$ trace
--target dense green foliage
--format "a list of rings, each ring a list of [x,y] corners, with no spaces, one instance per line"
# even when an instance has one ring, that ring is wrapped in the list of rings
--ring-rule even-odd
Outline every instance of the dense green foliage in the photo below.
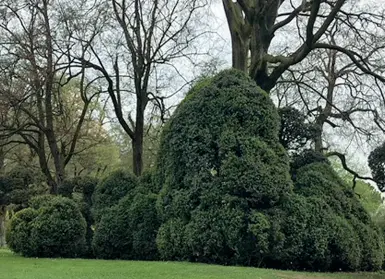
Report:
[[[296,256],[290,255],[285,259],[278,261],[281,266],[291,262],[295,263],[294,268],[300,268],[330,270],[376,270],[380,269],[384,259],[384,242],[382,234],[372,221],[369,215],[350,187],[340,178],[330,165],[317,159],[311,163],[302,166],[296,170],[294,191],[298,197],[291,197],[289,201],[283,204],[282,217],[286,224],[282,227],[286,240],[288,236],[294,238],[287,242],[291,245],[297,244],[288,251],[295,251]],[[298,211],[290,215],[292,208],[298,208]],[[287,207],[288,202],[293,204]],[[320,158],[315,156],[311,158]],[[291,220],[294,216],[295,220]]]
[[[277,204],[292,187],[289,172],[288,159],[285,151],[279,143],[278,136],[279,116],[270,98],[247,77],[241,72],[234,70],[227,70],[212,78],[203,80],[192,89],[176,111],[163,133],[157,165],[157,178],[162,188],[158,205],[159,212],[164,223],[160,229],[157,240],[160,254],[164,259],[190,259],[204,262],[254,264],[255,254],[259,251],[258,247],[250,248],[253,237],[248,228],[254,218],[253,210],[269,208]]]
[[[373,193],[366,195],[368,206],[333,168],[330,162],[323,155],[304,148],[311,129],[302,117],[295,118],[297,111],[288,109],[281,111],[281,131],[278,112],[267,94],[241,72],[227,69],[214,77],[202,80],[193,87],[166,126],[162,135],[156,168],[145,173],[138,178],[127,172],[116,171],[99,183],[94,179],[86,177],[65,181],[58,190],[65,197],[39,196],[29,200],[29,208],[18,213],[11,221],[8,239],[13,250],[26,256],[73,257],[83,256],[110,259],[154,260],[160,258],[166,260],[185,260],[211,263],[248,265],[286,269],[328,271],[380,270],[384,263],[385,248],[384,231],[373,221],[375,205],[380,208],[381,199]],[[291,152],[291,159],[282,144]]]
[[[291,150],[298,151],[302,148],[312,139],[313,139],[317,131],[314,125],[310,123],[306,122],[306,118],[304,114],[303,114],[294,107],[283,107],[278,110],[280,115],[281,123],[279,133],[279,138],[280,142],[286,150]]]
[[[339,177],[325,157],[309,150],[294,154],[289,169],[287,156],[279,142],[278,133],[279,122],[277,112],[270,100],[257,86],[241,73],[232,70],[225,71],[210,79],[205,79],[195,86],[183,101],[166,127],[162,138],[156,175],[157,181],[162,187],[157,205],[162,221],[157,238],[159,253],[165,259],[263,266],[293,269],[324,270],[379,270],[384,260],[384,243],[382,235],[350,187]],[[303,147],[306,140],[302,140],[303,132],[289,135],[287,142],[289,148],[294,140],[295,146]],[[291,133],[305,122],[292,116],[284,131]]]
[[[157,231],[159,224],[155,207],[157,196],[153,194],[143,194],[139,193],[134,198],[127,196],[124,198],[115,206],[106,211],[98,225],[94,235],[93,246],[96,257],[108,259],[125,259],[152,260],[157,258],[157,250],[155,241]]]
[[[383,143],[383,144],[373,150],[370,154],[368,161],[374,180],[375,180],[380,191],[385,191],[385,143]]]
[[[87,247],[86,251],[84,256],[88,257],[92,257],[92,250],[91,246],[93,235],[93,231],[92,227],[94,224],[94,220],[93,216],[92,211],[93,202],[92,197],[98,183],[98,179],[91,177],[84,176],[86,177],[76,177],[65,181],[59,188],[59,194],[70,198],[74,200],[78,206],[82,214],[86,221],[87,225],[86,239]]]
[[[7,205],[14,204],[12,209],[16,211],[21,209],[27,207],[29,199],[34,196],[43,194],[47,192],[48,190],[47,186],[43,183],[43,179],[40,173],[32,170],[19,167],[16,167],[9,172],[0,177],[0,205]]]
[[[7,236],[9,247],[16,252],[26,256],[43,257],[75,257],[84,253],[85,245],[86,223],[78,207],[75,202],[67,198],[61,197],[52,197],[46,196],[40,200],[40,207],[37,209],[31,207],[18,212],[11,220]],[[35,201],[33,205],[37,206],[39,202]]]
[[[38,215],[38,211],[32,208],[27,208],[18,212],[13,216],[11,221],[7,229],[6,237],[7,241],[8,247],[12,249],[14,252],[19,253],[25,256],[34,256],[36,253],[36,244],[32,240],[32,236],[33,222]]]
[[[119,170],[112,173],[101,181],[96,187],[92,198],[93,200],[93,210],[95,221],[99,221],[107,209],[117,204],[118,204],[119,200],[128,195],[132,195],[134,189],[138,187],[138,178],[129,172],[121,170]]]

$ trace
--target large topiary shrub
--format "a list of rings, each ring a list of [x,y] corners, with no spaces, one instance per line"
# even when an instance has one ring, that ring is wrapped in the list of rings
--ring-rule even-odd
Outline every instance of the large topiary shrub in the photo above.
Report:
[[[120,201],[117,205],[109,209],[103,216],[96,229],[93,241],[93,246],[96,257],[108,259],[125,259],[148,260],[152,260],[157,258],[156,235],[159,225],[155,205],[157,196],[153,194],[146,194],[138,193],[135,197],[127,196]]]
[[[41,201],[39,209],[29,208],[25,209],[16,214],[11,220],[9,228],[9,234],[10,248],[16,252],[26,256],[43,257],[76,257],[84,254],[85,245],[86,223],[84,218],[75,202],[67,198],[45,196],[39,200]],[[33,206],[39,206],[36,199]]]
[[[161,256],[166,259],[189,259],[206,262],[255,264],[254,259],[260,248],[250,249],[249,244],[254,234],[248,229],[255,219],[254,211],[269,208],[277,204],[292,189],[287,154],[279,142],[278,136],[279,118],[276,108],[267,94],[242,72],[235,70],[226,70],[212,78],[203,80],[194,87],[179,106],[163,132],[157,165],[156,181],[162,186],[158,203],[158,209],[164,223],[160,229],[157,240]],[[177,243],[178,249],[171,248]],[[186,252],[182,255],[178,250]]]
[[[93,208],[94,218],[96,222],[98,222],[107,209],[117,204],[118,204],[119,200],[128,195],[133,195],[135,190],[138,186],[138,178],[129,172],[121,170],[119,170],[112,173],[100,182],[96,187],[95,191],[93,195]]]

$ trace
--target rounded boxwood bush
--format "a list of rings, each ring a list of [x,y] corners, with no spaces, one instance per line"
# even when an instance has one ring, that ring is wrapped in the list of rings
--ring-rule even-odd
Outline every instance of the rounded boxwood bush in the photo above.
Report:
[[[24,256],[35,256],[36,254],[37,245],[32,239],[32,234],[33,222],[38,215],[38,211],[34,209],[30,208],[26,208],[16,213],[12,218],[7,228],[6,239],[7,245],[11,250]]]
[[[56,197],[45,196],[39,200],[43,201],[38,209],[28,208],[15,215],[11,220],[11,224],[9,228],[9,235],[11,243],[22,242],[22,246],[14,244],[10,245],[11,249],[26,256],[43,257],[76,257],[83,254],[85,246],[86,222],[75,202],[67,198],[58,196]]]
[[[100,182],[96,187],[93,196],[93,208],[94,218],[97,223],[107,209],[117,204],[118,204],[119,200],[128,195],[133,195],[133,190],[137,188],[138,184],[138,178],[134,175],[127,171],[119,170],[112,173]]]
[[[288,157],[278,138],[279,117],[276,108],[268,95],[264,92],[248,77],[242,72],[235,70],[226,70],[211,78],[205,79],[192,88],[175,112],[163,131],[157,164],[156,180],[162,187],[157,206],[163,223],[158,236],[158,246],[163,259],[188,259],[205,262],[250,264],[257,252],[246,248],[252,235],[248,228],[253,220],[252,211],[265,209],[277,205],[284,196],[291,191],[292,183],[290,179]],[[182,250],[187,252],[183,256],[171,246],[182,241]],[[172,226],[178,225],[178,230]]]
[[[302,165],[296,172],[294,192],[308,199],[312,199],[316,198],[321,199],[331,208],[334,216],[330,225],[329,231],[330,235],[329,240],[330,265],[329,270],[345,270],[349,271],[360,270],[372,271],[379,270],[384,259],[384,246],[383,237],[379,234],[378,230],[363,206],[354,193],[350,186],[345,183],[337,174],[328,163],[318,160]]]
[[[38,210],[39,214],[33,222],[31,241],[35,242],[37,247],[36,256],[43,257],[76,257],[82,254],[85,247],[86,222],[75,202],[67,198],[61,197],[54,197],[49,203]]]
[[[93,241],[93,248],[96,257],[108,259],[124,259],[147,260],[153,260],[157,258],[156,237],[157,231],[159,227],[159,223],[155,207],[157,196],[153,194],[144,194],[140,193],[133,197],[127,195],[115,206],[109,209],[103,216],[96,229]]]

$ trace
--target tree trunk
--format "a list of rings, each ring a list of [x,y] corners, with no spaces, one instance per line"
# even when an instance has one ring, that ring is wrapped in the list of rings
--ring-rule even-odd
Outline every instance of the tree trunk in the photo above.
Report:
[[[233,68],[238,69],[242,71],[247,72],[248,64],[248,59],[249,41],[251,41],[247,38],[242,38],[241,34],[236,32],[232,32],[231,36],[232,38],[232,62]]]
[[[232,44],[232,67],[240,70],[246,72],[248,71],[248,54],[250,46],[250,38],[251,32],[249,24],[246,21],[243,13],[241,8],[238,3],[234,2],[231,0],[223,0],[223,4],[227,19],[231,36]]]
[[[136,139],[132,141],[133,157],[133,171],[135,175],[139,176],[142,174],[143,168],[143,140],[136,140]]]
[[[317,132],[314,138],[314,149],[316,152],[323,153],[324,149],[323,148],[322,136],[323,126],[323,120],[317,119],[316,123],[317,127]]]
[[[137,120],[135,130],[135,136],[133,140],[132,138],[133,161],[133,171],[135,175],[139,176],[142,174],[143,168],[143,148],[144,126],[144,118],[142,117],[137,117]]]
[[[55,169],[55,182],[57,182],[53,185],[51,185],[51,190],[52,194],[57,194],[58,192],[58,186],[61,185],[64,180],[65,176],[64,161],[64,159],[62,155],[59,151],[59,150],[54,133],[52,131],[52,135],[51,133],[46,133],[47,138],[51,153],[51,154],[53,158]]]
[[[6,207],[5,205],[1,205],[0,208],[0,247],[4,247],[6,244],[5,238],[6,236],[6,229],[5,231],[6,225],[6,214],[7,212]]]

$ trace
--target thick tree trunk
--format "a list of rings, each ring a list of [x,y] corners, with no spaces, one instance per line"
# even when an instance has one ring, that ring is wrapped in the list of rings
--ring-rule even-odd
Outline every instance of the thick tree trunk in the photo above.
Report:
[[[242,35],[238,33],[232,33],[232,62],[233,68],[238,69],[242,71],[247,72],[248,64],[248,57],[249,43],[249,39],[245,38],[242,38]]]
[[[143,138],[141,139],[137,138],[139,139],[132,140],[133,158],[133,171],[135,175],[139,176],[142,174],[143,168]]]
[[[232,42],[232,67],[240,70],[246,72],[248,71],[248,55],[250,47],[250,40],[251,30],[249,25],[246,21],[242,12],[242,10],[238,3],[231,1],[227,0],[223,0],[223,4],[227,19],[231,36]]]
[[[143,149],[144,127],[144,118],[143,111],[138,111],[137,113],[135,131],[135,135],[133,139],[132,139],[133,161],[133,171],[135,175],[139,176],[142,174],[143,168]],[[139,101],[137,103],[141,108],[141,102]]]
[[[6,207],[5,205],[1,205],[0,208],[0,247],[4,247],[6,244],[6,239],[5,241],[6,234],[6,214],[7,212]]]

